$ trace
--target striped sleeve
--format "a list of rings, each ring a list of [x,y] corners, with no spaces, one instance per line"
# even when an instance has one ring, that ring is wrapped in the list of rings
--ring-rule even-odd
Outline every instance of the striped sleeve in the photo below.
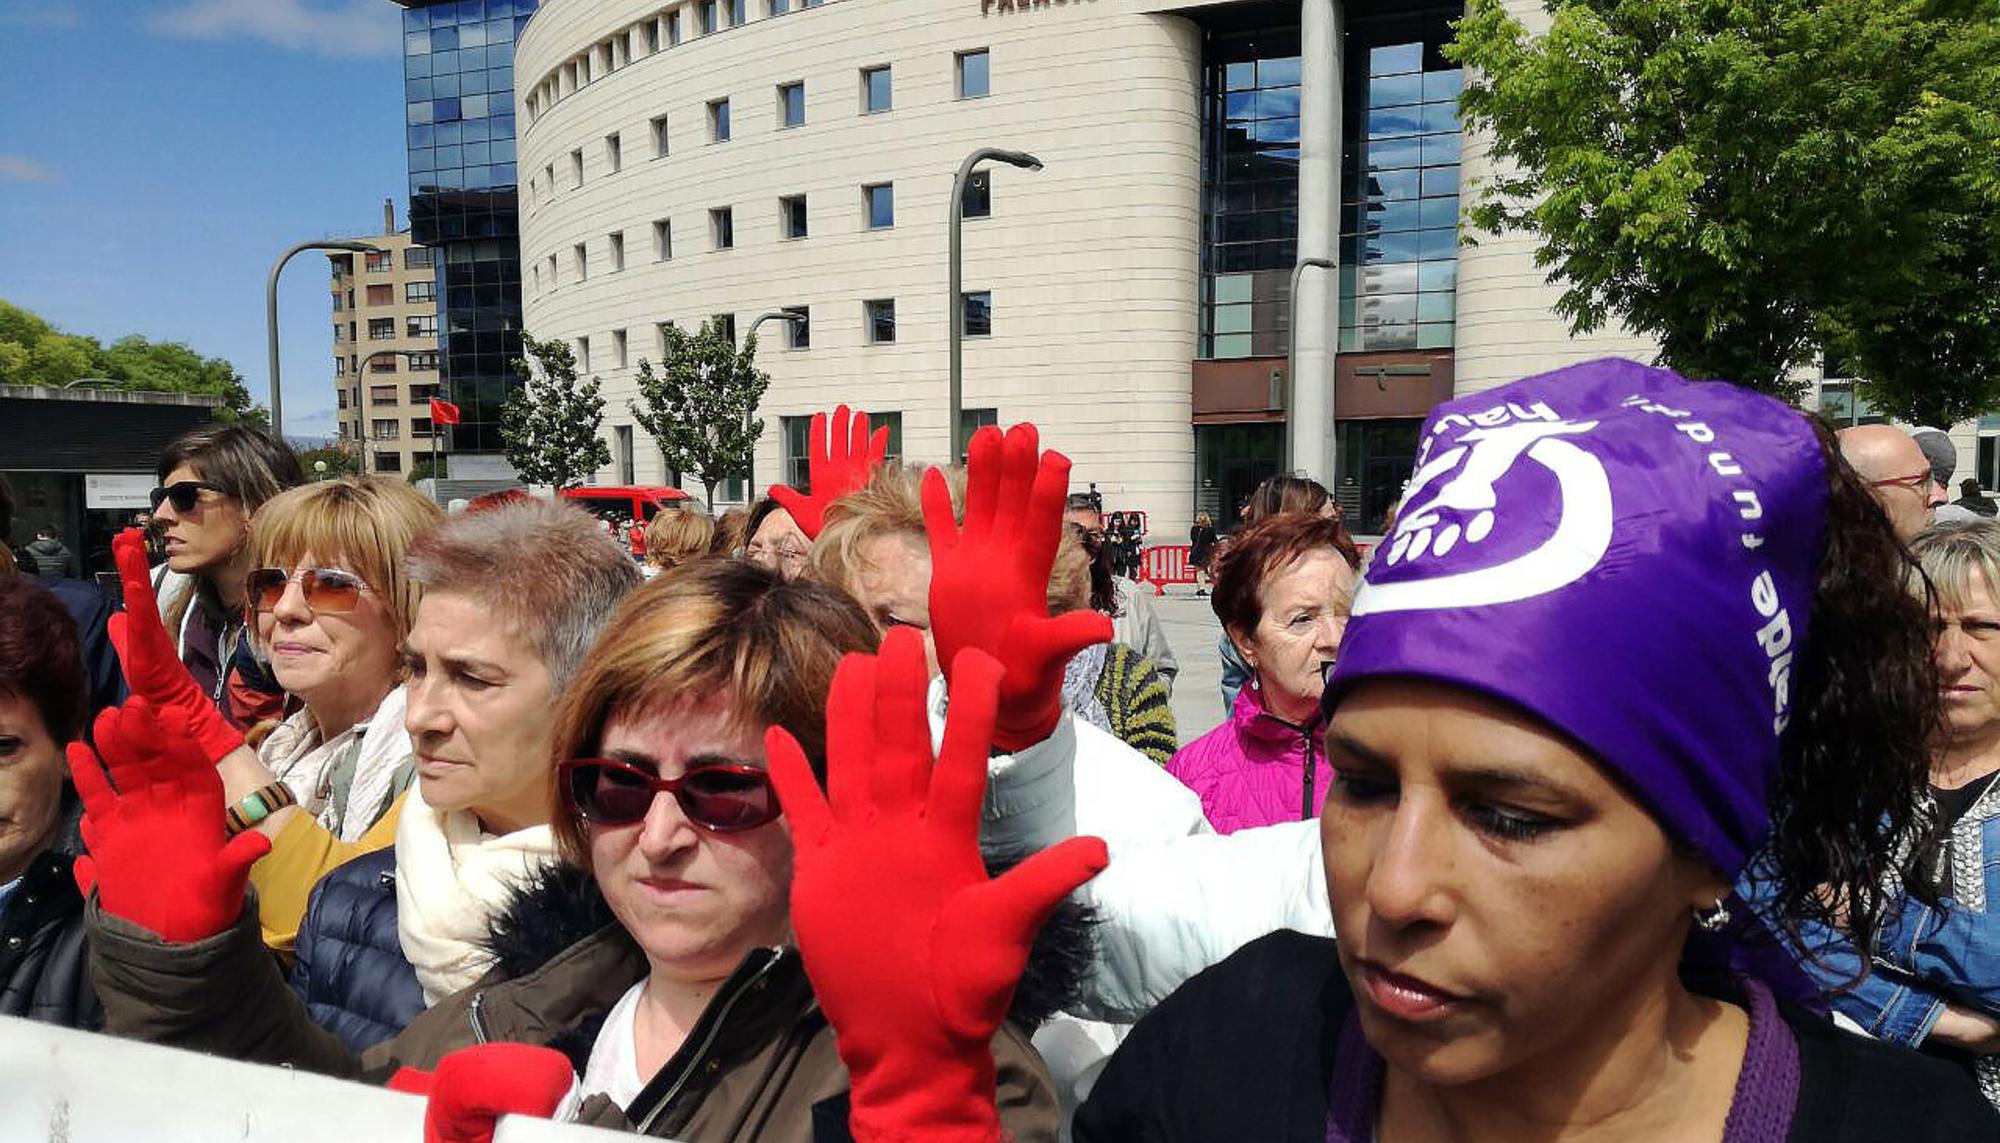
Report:
[[[1163,767],[1179,746],[1167,686],[1152,660],[1125,644],[1112,644],[1094,690],[1107,712],[1113,734]]]

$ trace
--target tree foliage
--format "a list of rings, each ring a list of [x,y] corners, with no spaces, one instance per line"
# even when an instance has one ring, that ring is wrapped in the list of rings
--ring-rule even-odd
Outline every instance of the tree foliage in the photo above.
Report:
[[[664,327],[664,350],[659,370],[642,358],[637,377],[640,400],[627,403],[637,421],[655,439],[670,470],[691,474],[704,485],[708,507],[713,510],[715,489],[723,480],[747,475],[752,452],[765,424],[752,416],[769,385],[769,376],[754,367],[756,340],[753,334],[739,352],[723,334],[720,324],[710,322],[691,335],[672,323]]]
[[[1547,34],[1531,37],[1502,0],[1471,0],[1450,54],[1469,68],[1461,109],[1466,127],[1491,133],[1498,171],[1468,213],[1474,230],[1530,232],[1539,241],[1537,260],[1564,289],[1557,309],[1582,333],[1613,319],[1660,340],[1663,362],[1691,376],[1725,378],[1797,401],[1795,373],[1825,350],[1855,364],[1876,405],[1909,419],[1945,425],[1993,406],[2000,392],[2000,0],[1553,0]]]
[[[301,468],[309,480],[329,479],[359,474],[359,465],[355,449],[350,445],[339,443],[329,443],[298,452]],[[325,471],[319,471],[316,466],[321,463],[325,464]]]
[[[501,435],[506,457],[525,482],[561,489],[579,485],[587,475],[612,461],[609,445],[598,435],[604,405],[597,377],[580,382],[572,348],[561,339],[539,340],[523,333],[523,347],[529,357],[513,362],[523,386],[508,397],[502,411]]]
[[[228,360],[203,356],[182,342],[153,342],[140,335],[128,335],[106,346],[88,335],[65,334],[35,313],[0,299],[0,384],[58,386],[89,378],[102,378],[112,383],[101,387],[142,391],[212,395],[224,398],[225,404],[215,411],[217,421],[268,425],[267,412],[253,403],[243,379]]]

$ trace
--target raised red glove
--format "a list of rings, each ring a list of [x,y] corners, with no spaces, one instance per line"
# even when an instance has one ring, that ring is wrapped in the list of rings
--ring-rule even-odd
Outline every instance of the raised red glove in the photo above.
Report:
[[[568,1058],[551,1048],[504,1042],[475,1045],[444,1055],[434,1073],[403,1067],[387,1083],[392,1090],[428,1096],[425,1120],[425,1143],[491,1143],[500,1115],[521,1114],[544,1118],[552,1116],[573,1085],[575,1077]]]
[[[823,527],[825,510],[836,500],[865,486],[887,455],[889,429],[885,426],[870,433],[870,418],[866,412],[851,414],[848,405],[839,405],[834,412],[830,438],[827,414],[815,413],[811,419],[808,456],[810,494],[803,494],[785,485],[772,485],[768,494],[787,510],[808,539],[816,539]]]
[[[912,628],[891,629],[878,658],[849,654],[838,668],[828,700],[828,795],[823,795],[795,738],[779,727],[765,733],[771,775],[791,829],[795,850],[791,916],[804,963],[851,1076],[851,1130],[861,1143],[897,1140],[988,1141],[1000,1138],[992,1041],[1006,1014],[1034,937],[1061,899],[1104,867],[1109,858],[1102,840],[1077,837],[1035,854],[998,879],[988,880],[977,842],[1000,667],[977,649],[960,654],[941,752],[933,768],[925,701],[928,671],[921,639]]]
[[[954,665],[961,650],[974,647],[997,659],[1004,667],[993,743],[1013,752],[1048,738],[1061,715],[1061,687],[1065,665],[1083,647],[1112,639],[1111,619],[1088,609],[1051,618],[1048,613],[1048,583],[1060,539],[1071,462],[1058,452],[1039,453],[1036,427],[1023,422],[1002,435],[994,426],[980,428],[969,445],[963,528],[953,520],[949,489],[940,470],[926,472],[922,494],[931,557],[930,622],[939,660],[955,697]]]
[[[227,837],[223,782],[194,739],[179,708],[156,708],[140,696],[103,712],[95,722],[95,750],[81,742],[68,745],[69,772],[85,807],[80,831],[89,854],[77,858],[73,875],[86,898],[94,886],[104,909],[173,943],[196,942],[226,930],[242,913],[250,867],[270,849],[270,838],[254,830]]]
[[[181,660],[161,620],[148,566],[142,532],[129,528],[113,538],[112,548],[123,590],[124,610],[111,616],[107,627],[130,691],[156,707],[182,710],[190,734],[200,744],[211,766],[245,743],[240,732],[227,722],[214,700],[200,689]],[[218,666],[226,673],[227,663]]]

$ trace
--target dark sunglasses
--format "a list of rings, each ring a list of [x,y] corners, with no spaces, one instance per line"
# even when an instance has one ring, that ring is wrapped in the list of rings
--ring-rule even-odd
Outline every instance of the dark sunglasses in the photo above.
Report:
[[[561,784],[567,804],[583,819],[596,825],[615,827],[639,823],[649,811],[657,794],[666,793],[674,796],[686,818],[695,825],[714,832],[736,832],[760,827],[777,819],[782,813],[767,771],[744,764],[720,763],[696,767],[675,780],[661,779],[639,767],[611,759],[581,758],[561,763]]]
[[[301,570],[297,575],[307,608],[316,613],[350,613],[358,607],[362,593],[371,590],[361,578],[347,571],[327,568]],[[293,574],[279,568],[260,568],[250,571],[246,578],[246,593],[250,609],[260,612],[275,611]]]
[[[152,511],[157,511],[163,502],[170,501],[177,512],[187,512],[192,510],[199,500],[199,494],[203,490],[225,493],[224,489],[214,484],[193,480],[183,480],[170,485],[154,487],[149,494]]]

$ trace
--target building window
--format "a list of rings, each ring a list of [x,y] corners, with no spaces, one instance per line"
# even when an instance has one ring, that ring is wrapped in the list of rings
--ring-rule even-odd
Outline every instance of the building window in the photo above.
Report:
[[[367,252],[365,263],[366,270],[371,273],[388,272],[394,269],[394,258],[393,253],[384,251]]]
[[[579,188],[584,184],[584,155],[582,149],[578,148],[570,152],[570,160],[573,179],[573,186]]]
[[[547,275],[550,288],[555,288],[558,283],[558,267],[557,256],[551,252],[547,259]]]
[[[614,460],[620,484],[630,485],[635,483],[634,433],[631,425],[614,425]]]
[[[577,365],[580,373],[588,373],[591,367],[591,353],[590,338],[586,336],[579,336],[576,343],[576,353]]]
[[[697,34],[703,36],[715,33],[720,22],[720,0],[699,0],[696,6],[697,24]]]
[[[367,305],[371,307],[394,304],[394,286],[390,284],[367,285],[365,296]]]
[[[368,336],[370,340],[380,340],[391,339],[395,337],[395,324],[393,318],[382,318],[378,319],[370,319],[368,323]]]
[[[335,357],[335,374],[337,377],[346,375],[346,363],[345,358]],[[336,337],[338,334],[338,329],[336,329]],[[344,389],[341,394],[344,396]]]
[[[730,101],[726,98],[708,102],[708,116],[712,142],[726,142],[731,138],[730,115]]]
[[[957,96],[961,99],[985,98],[989,93],[989,52],[985,48],[956,54]]]
[[[669,154],[669,122],[666,114],[653,118],[650,122],[651,136],[655,158],[664,157]]]
[[[628,364],[628,340],[627,331],[622,329],[612,331],[612,344],[613,366],[617,368],[626,368]]]
[[[435,300],[435,282],[431,280],[405,282],[405,303],[429,302]]]
[[[579,282],[587,280],[588,274],[587,248],[585,243],[577,243],[572,246],[573,264],[576,278]]]
[[[421,405],[438,396],[439,386],[432,384],[412,384],[409,388],[409,398],[411,403]]]
[[[347,388],[343,387],[337,390],[337,409],[341,410],[345,410],[349,407],[348,398],[348,393]],[[342,364],[338,360],[337,365]],[[337,375],[341,372],[337,370]]]
[[[664,261],[672,258],[672,233],[670,220],[662,219],[653,221],[652,228],[654,257],[656,261]]]
[[[781,128],[789,128],[803,125],[806,120],[805,97],[805,86],[802,80],[778,85],[777,89],[779,109],[779,120]]]
[[[739,27],[748,22],[746,0],[729,0],[730,10],[730,21],[732,27]]]
[[[733,208],[724,207],[711,209],[709,213],[711,226],[712,247],[717,250],[733,248]]]
[[[435,265],[432,252],[429,247],[414,246],[404,249],[404,265],[405,269],[429,268]]]
[[[894,199],[893,184],[885,183],[863,186],[865,227],[870,230],[894,227]]]
[[[990,291],[969,291],[962,294],[963,318],[963,333],[969,337],[983,337],[992,335],[992,308]]]
[[[783,466],[783,482],[803,494],[810,494],[810,416],[788,416],[780,418],[784,457]]]
[[[614,132],[604,137],[605,153],[609,173],[616,173],[622,169],[622,148],[621,135]]]
[[[406,320],[406,336],[413,338],[437,338],[437,319],[435,315],[411,315]]]
[[[791,349],[805,349],[810,347],[810,312],[807,306],[799,305],[783,307],[782,312],[789,315],[796,315],[799,320],[785,323],[786,327],[787,347]]]
[[[957,463],[963,464],[967,461],[966,449],[974,435],[981,428],[989,426],[998,426],[999,421],[997,408],[963,408],[960,414],[960,452]]]
[[[985,168],[973,172],[966,182],[961,199],[961,217],[965,219],[984,218],[991,216],[991,172]]]
[[[864,302],[868,341],[872,344],[892,344],[896,339],[895,303],[893,299],[875,299]]]
[[[733,314],[717,314],[712,316],[711,321],[713,326],[732,347],[737,346],[736,327],[736,322]]]
[[[369,402],[371,406],[392,406],[398,404],[398,390],[394,384],[388,385],[371,385],[369,391]],[[377,421],[377,426],[387,423]]]
[[[394,373],[398,371],[398,356],[392,352],[383,352],[381,356],[373,356],[368,370],[373,373]]]
[[[657,53],[660,44],[659,27],[657,20],[648,19],[642,26],[643,41],[648,55]]]
[[[861,82],[862,112],[871,114],[889,111],[892,106],[892,71],[889,65],[861,69]]]
[[[438,367],[438,353],[426,351],[413,353],[408,356],[408,368],[412,371],[435,371]],[[415,395],[413,388],[413,400]]]
[[[402,458],[400,453],[394,452],[377,452],[374,458],[375,471],[379,473],[393,473],[402,471]],[[392,432],[388,437],[379,437],[376,439],[396,439]]]
[[[556,185],[553,162],[545,164],[543,181],[548,199],[553,198],[556,191]]]
[[[621,271],[625,266],[625,242],[623,232],[614,232],[608,236],[610,267],[612,271]]]
[[[656,322],[655,327],[660,355],[664,358],[669,348],[669,329],[674,323],[668,321]]]
[[[807,199],[804,194],[779,197],[781,235],[787,239],[798,239],[808,237],[808,225]]]
[[[677,46],[681,41],[680,11],[676,10],[668,13],[665,18],[666,26],[666,37],[668,46]]]
[[[434,434],[434,427],[429,417],[413,418],[410,422],[410,437],[417,439],[430,439]],[[417,402],[413,386],[412,401]]]
[[[370,421],[371,427],[371,439],[379,441],[400,439],[400,422],[394,419],[375,419]]]

